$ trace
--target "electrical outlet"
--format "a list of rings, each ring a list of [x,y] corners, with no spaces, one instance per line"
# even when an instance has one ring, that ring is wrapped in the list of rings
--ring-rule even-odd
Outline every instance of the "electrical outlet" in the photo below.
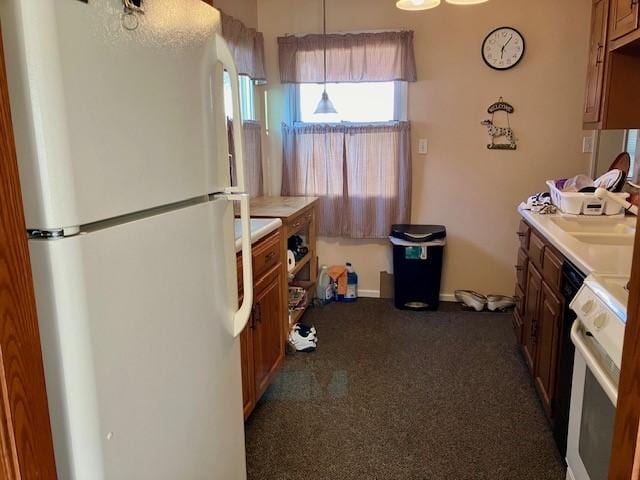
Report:
[[[593,137],[591,136],[585,136],[584,138],[583,136],[582,152],[585,153],[592,153],[593,151],[594,144],[593,143]]]
[[[426,139],[421,139],[420,138],[418,147],[419,153],[420,154],[422,154],[426,155],[428,152],[428,140]]]

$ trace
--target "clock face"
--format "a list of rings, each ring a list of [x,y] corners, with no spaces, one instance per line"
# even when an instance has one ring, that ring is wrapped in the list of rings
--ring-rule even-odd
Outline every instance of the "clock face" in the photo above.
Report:
[[[515,67],[521,60],[525,51],[525,41],[522,35],[515,29],[508,27],[500,27],[491,32],[485,39],[482,46],[482,53],[485,63],[490,67],[497,70],[505,70]]]

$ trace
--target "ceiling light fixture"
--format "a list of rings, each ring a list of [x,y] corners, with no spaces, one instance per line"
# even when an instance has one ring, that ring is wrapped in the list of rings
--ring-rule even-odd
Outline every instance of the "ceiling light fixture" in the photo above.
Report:
[[[488,2],[490,0],[445,0],[447,3],[455,5],[472,5],[484,3]]]
[[[441,0],[398,0],[396,3],[396,7],[402,10],[414,11],[425,10],[431,9],[437,7],[441,4]]]
[[[413,11],[428,10],[437,7],[441,4],[441,0],[398,0],[396,3],[396,7],[402,10]],[[448,3],[454,5],[471,5],[485,3],[490,0],[444,0]]]
[[[324,89],[320,100],[313,114],[324,114],[337,113],[337,111],[329,98],[326,88],[327,80],[327,61],[326,57],[327,53],[326,40],[327,36],[326,29],[326,0],[323,0],[323,49],[324,71]]]

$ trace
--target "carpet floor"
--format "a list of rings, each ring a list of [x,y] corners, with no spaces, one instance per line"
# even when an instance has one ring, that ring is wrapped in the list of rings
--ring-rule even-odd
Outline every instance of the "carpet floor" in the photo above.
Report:
[[[305,323],[315,325],[318,332],[317,352],[288,355],[282,369],[246,424],[247,467],[249,480],[452,479],[564,480],[564,467],[513,335],[509,314],[462,312],[456,305],[444,304],[441,311],[428,313],[398,311],[386,300],[360,299],[355,304],[333,304],[308,311],[304,317]]]

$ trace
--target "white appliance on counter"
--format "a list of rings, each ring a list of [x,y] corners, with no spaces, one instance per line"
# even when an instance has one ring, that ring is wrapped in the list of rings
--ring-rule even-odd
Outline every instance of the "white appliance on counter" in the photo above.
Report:
[[[607,480],[618,392],[618,386],[627,314],[628,292],[626,288],[629,277],[593,274],[587,277],[583,286],[571,303],[571,308],[578,314],[571,331],[571,338],[576,347],[574,364],[567,452],[567,480]]]
[[[241,140],[236,147],[238,186],[230,186],[223,98],[223,68],[232,75],[234,118],[240,118],[236,70],[228,47],[219,35],[220,13],[200,0],[144,0],[138,12],[133,0],[126,11],[123,0],[0,0],[0,10],[14,125],[36,295],[58,477],[65,480],[246,479],[241,384],[239,334],[247,321],[252,300],[250,239],[247,195],[243,194],[244,179]],[[237,200],[241,203],[244,295],[242,306],[237,309],[233,204]],[[241,139],[241,127],[234,123],[234,137]]]

